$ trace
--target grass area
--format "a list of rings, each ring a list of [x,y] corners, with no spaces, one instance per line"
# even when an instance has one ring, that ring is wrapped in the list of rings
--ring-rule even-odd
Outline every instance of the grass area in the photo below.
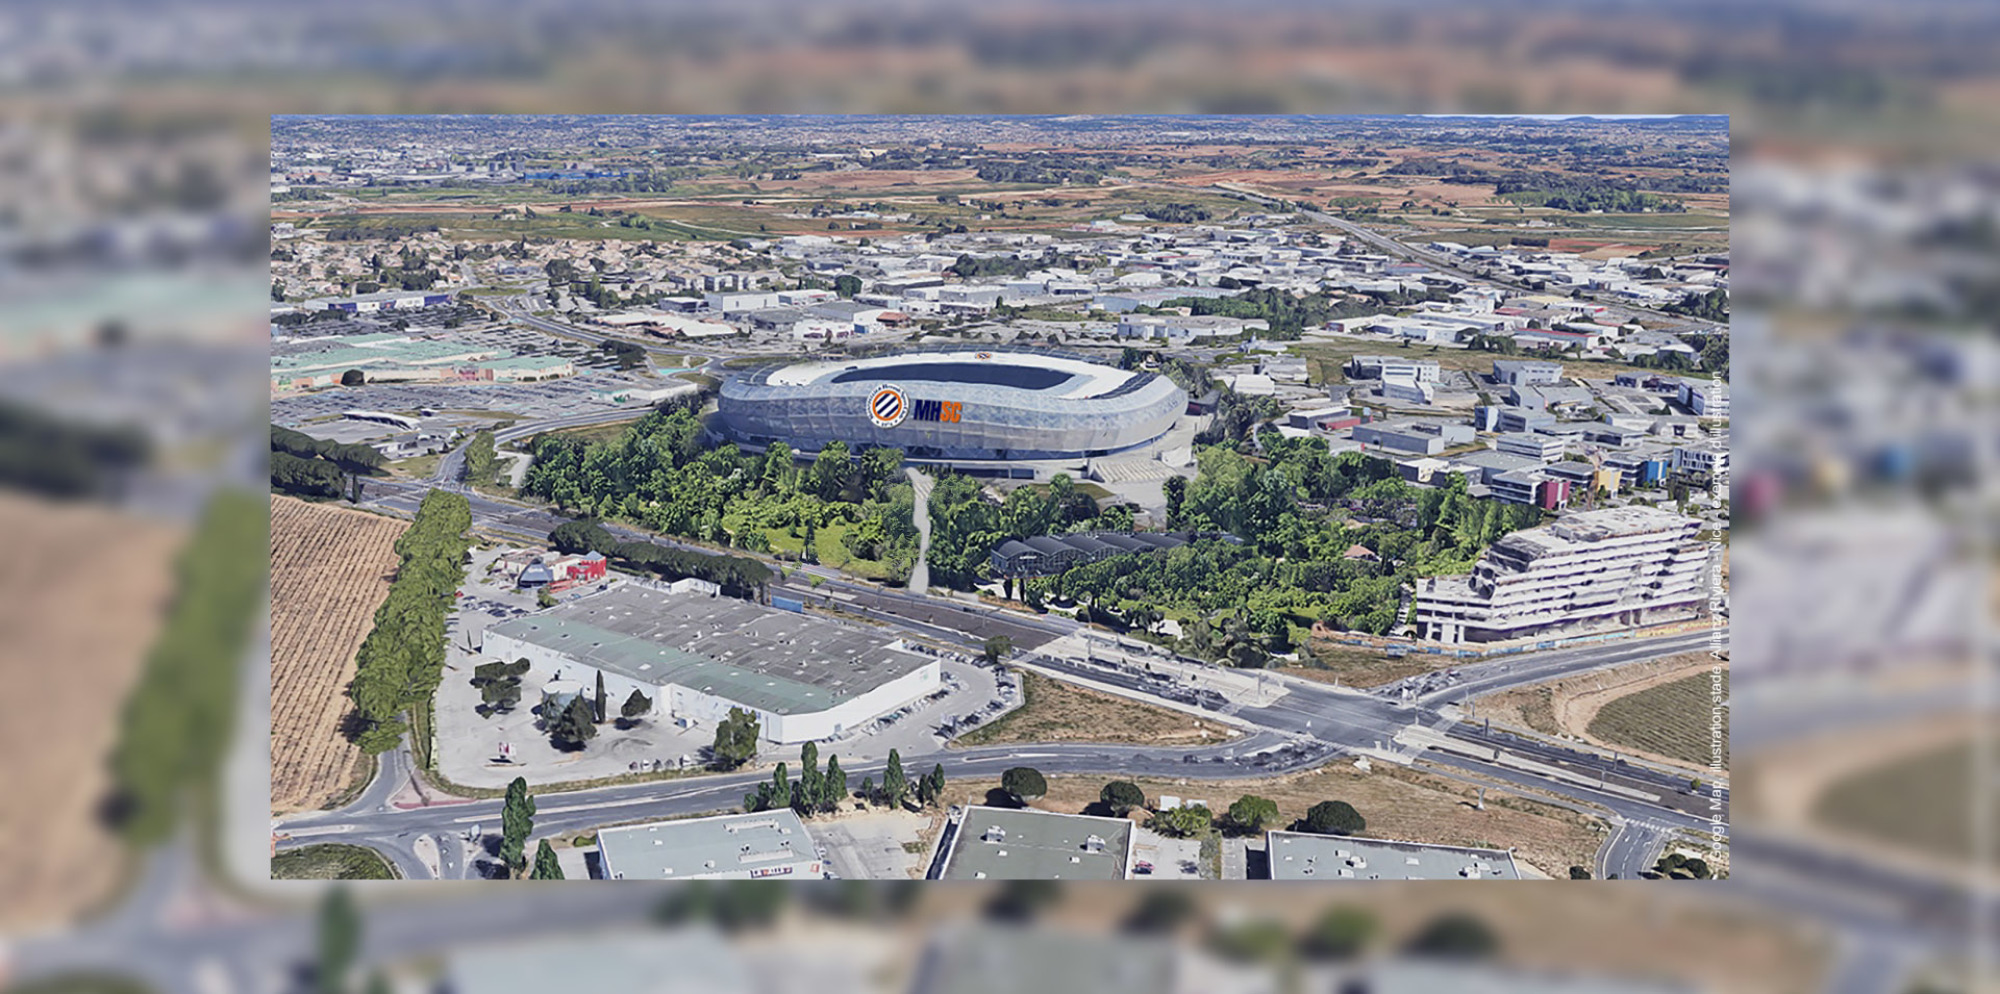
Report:
[[[1706,765],[1712,760],[1711,729],[1711,678],[1706,674],[1698,674],[1621,697],[1604,704],[1586,728],[1589,735],[1606,742],[1643,750],[1697,765]],[[1725,710],[1722,744],[1722,760],[1728,762],[1727,714]],[[1728,674],[1723,675],[1723,692],[1727,700]]]
[[[1349,645],[1320,639],[1312,641],[1310,648],[1319,665],[1303,665],[1287,668],[1286,673],[1313,680],[1353,687],[1371,687],[1393,682],[1410,676],[1450,667],[1457,661],[1452,658],[1428,653],[1409,653],[1399,657],[1392,657],[1382,650],[1364,646]]]
[[[1990,860],[2000,857],[2000,838],[1987,840],[1986,851],[1974,857],[1973,805],[1982,792],[1966,789],[1975,778],[1973,743],[1964,741],[1912,755],[1851,775],[1832,784],[1813,802],[1812,818],[1828,826],[1937,857]]]
[[[427,479],[434,473],[443,457],[443,453],[430,453],[392,462],[387,465],[396,474],[416,479]]]
[[[1974,778],[1972,742],[1957,742],[1853,774],[1829,786],[1812,805],[1813,819],[1829,826],[1934,856],[1967,860],[1974,858],[1972,834],[1972,805],[1981,793],[1965,788]],[[1978,858],[1989,861],[2000,855],[2000,838],[1995,838]]]
[[[398,879],[393,866],[375,850],[366,847],[346,844],[323,843],[277,853],[271,860],[271,878],[279,880],[387,880]]]
[[[646,241],[717,240],[733,236],[718,234],[698,234],[692,229],[656,221],[650,229],[627,228],[609,220],[576,213],[537,212],[536,218],[513,216],[494,218],[489,211],[465,212],[427,210],[373,214],[340,215],[307,223],[312,228],[404,229],[413,224],[422,226],[437,225],[442,233],[461,239],[511,241],[525,237]]]
[[[1025,671],[1021,673],[1024,703],[1018,708],[956,739],[957,744],[968,746],[1018,742],[1039,743],[1073,741],[1148,745],[1205,743],[1234,735],[1233,730],[1213,723],[1206,723],[1188,714],[1073,685]]]

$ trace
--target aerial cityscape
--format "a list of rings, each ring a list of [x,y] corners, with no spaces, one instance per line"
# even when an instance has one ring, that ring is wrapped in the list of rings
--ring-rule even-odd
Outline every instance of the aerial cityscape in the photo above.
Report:
[[[274,117],[271,144],[272,875],[282,879],[1717,879],[1728,875],[1729,149],[1726,117]]]

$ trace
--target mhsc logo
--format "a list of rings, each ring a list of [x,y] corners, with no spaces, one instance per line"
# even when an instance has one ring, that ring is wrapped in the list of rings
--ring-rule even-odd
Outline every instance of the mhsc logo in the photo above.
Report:
[[[869,414],[873,422],[880,428],[893,428],[902,422],[909,415],[909,405],[899,387],[885,385],[875,391],[869,400]]]

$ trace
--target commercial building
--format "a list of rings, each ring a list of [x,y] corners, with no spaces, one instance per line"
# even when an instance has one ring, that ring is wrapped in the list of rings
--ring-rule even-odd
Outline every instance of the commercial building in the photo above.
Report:
[[[1136,449],[1159,439],[1188,408],[1187,393],[1159,373],[1123,370],[1079,358],[1042,352],[993,350],[904,353],[874,358],[801,363],[752,372],[724,381],[711,430],[753,448],[783,441],[798,451],[814,452],[837,440],[855,448],[881,446],[901,448],[911,460],[992,460],[1089,457]]]
[[[1543,384],[1552,385],[1561,383],[1563,368],[1560,363],[1541,360],[1495,359],[1492,364],[1492,378],[1498,384],[1524,386]]]
[[[1539,506],[1546,510],[1557,510],[1566,507],[1570,492],[1570,481],[1548,476],[1540,469],[1518,469],[1495,474],[1486,480],[1492,498],[1503,502]]]
[[[1124,880],[1131,875],[1134,823],[1127,819],[1065,814],[1029,809],[1008,809],[975,805],[968,807],[957,825],[945,857],[942,880]]]
[[[1373,355],[1356,355],[1348,364],[1348,375],[1360,379],[1400,379],[1434,383],[1439,380],[1441,369],[1439,363],[1435,360]]]
[[[387,291],[332,298],[319,298],[305,301],[297,305],[304,310],[336,310],[351,313],[374,313],[382,311],[411,310],[449,303],[455,292],[450,290],[428,291]]]
[[[1381,394],[1385,399],[1413,404],[1429,404],[1434,401],[1436,384],[1432,382],[1400,377],[1386,377],[1382,382]]]
[[[738,706],[756,715],[764,739],[783,744],[830,738],[938,690],[941,679],[939,660],[913,652],[899,639],[879,631],[773,609],[695,589],[657,589],[641,583],[629,582],[537,613],[497,622],[484,630],[481,652],[500,660],[529,659],[538,672],[560,680],[590,683],[602,674],[610,698],[621,701],[638,689],[654,702],[654,712],[688,724],[713,725]]]
[[[1709,545],[1695,539],[1699,521],[1649,507],[1635,506],[1574,513],[1551,524],[1506,535],[1483,552],[1470,574],[1420,580],[1410,618],[1422,637],[1445,642],[1485,642],[1652,624],[1694,616],[1705,602]]]
[[[1449,424],[1427,421],[1403,420],[1364,423],[1354,426],[1352,433],[1353,440],[1362,445],[1422,455],[1437,455],[1447,448],[1472,442],[1475,434],[1469,425]]]
[[[1563,439],[1535,432],[1517,431],[1501,433],[1495,441],[1495,449],[1501,452],[1535,459],[1548,463],[1560,460],[1564,454],[1565,446]]]
[[[788,809],[625,826],[598,831],[597,842],[602,877],[614,880],[757,879],[824,879],[825,868],[797,813]]]
[[[1714,443],[1675,446],[1671,452],[1673,473],[1708,477],[1727,476],[1729,468],[1729,452],[1726,446]]]
[[[1185,342],[1204,337],[1229,337],[1268,331],[1268,322],[1261,319],[1250,319],[1213,315],[1186,316],[1156,313],[1143,315],[1127,314],[1121,316],[1117,325],[1117,334],[1119,338],[1164,339],[1170,342]]]
[[[1271,880],[1282,881],[1381,880],[1519,880],[1521,876],[1510,850],[1470,848],[1273,830],[1266,833]]]
[[[1726,382],[1718,380],[1681,379],[1677,391],[1677,398],[1682,406],[1698,417],[1707,418],[1729,418],[1729,388]]]

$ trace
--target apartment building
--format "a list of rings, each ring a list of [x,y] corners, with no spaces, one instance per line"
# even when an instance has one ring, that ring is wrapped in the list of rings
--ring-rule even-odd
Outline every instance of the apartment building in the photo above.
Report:
[[[1694,539],[1700,522],[1655,508],[1636,506],[1573,513],[1549,525],[1513,533],[1492,544],[1481,556],[1470,574],[1421,580],[1413,601],[1411,620],[1421,637],[1451,643],[1499,641],[1659,623],[1694,616],[1705,602],[1709,545]]]

